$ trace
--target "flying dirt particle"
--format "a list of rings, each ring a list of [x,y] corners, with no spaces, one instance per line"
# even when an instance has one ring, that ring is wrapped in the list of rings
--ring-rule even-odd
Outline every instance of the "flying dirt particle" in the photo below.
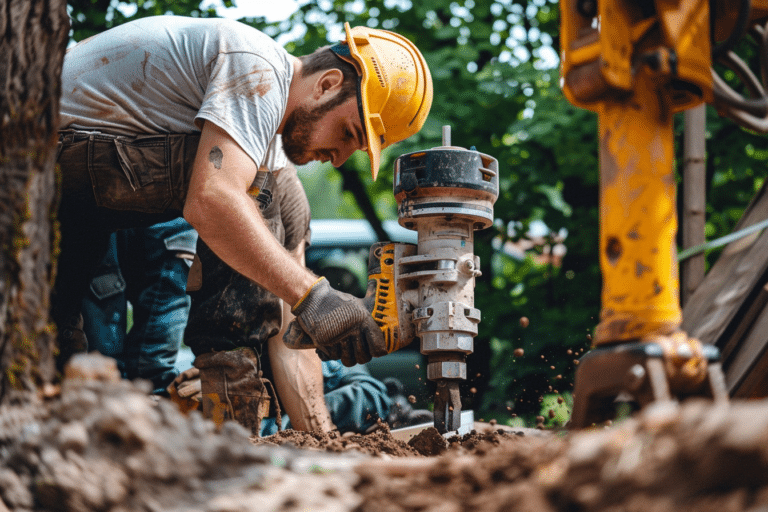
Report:
[[[492,419],[489,421],[490,425],[495,426],[497,424],[497,420],[496,419]]]
[[[592,340],[592,335],[588,333],[586,336],[586,339],[590,341]]]
[[[562,378],[562,376],[563,375],[559,374],[555,376],[556,380],[561,380]]]
[[[520,348],[518,348],[514,350],[514,356],[517,357],[523,357],[524,355],[524,349]]]
[[[410,395],[408,396],[408,400],[411,404],[415,404],[416,402],[416,397],[414,395]]]
[[[538,397],[538,401],[539,403],[543,402],[544,397],[543,396],[539,396],[541,397]]]
[[[548,414],[549,418],[553,418],[555,417],[555,413],[553,409],[549,409],[548,412]]]
[[[415,364],[415,367],[417,370],[420,369],[420,365],[419,364]]]
[[[474,387],[473,387],[470,389],[470,393],[475,394],[477,393],[477,389]]]
[[[545,420],[544,416],[537,416],[536,418],[536,422],[539,423],[543,423]]]
[[[510,411],[512,410],[511,406],[507,406],[506,408],[509,412]]]
[[[551,368],[550,369],[554,370],[555,368],[555,366],[553,365],[549,367]]]
[[[570,349],[568,349],[567,352],[568,355],[572,355],[573,353],[574,352]]]
[[[476,376],[476,378],[480,378],[482,375],[481,373],[477,373]]]
[[[574,359],[573,362],[574,365],[578,365],[579,364],[579,360]]]
[[[524,316],[519,319],[520,326],[523,328],[527,328],[529,326],[530,322],[528,318]]]
[[[562,397],[558,397],[557,399],[557,403],[560,404],[562,404],[564,401]]]
[[[512,418],[516,418],[517,416],[517,414],[516,413],[512,413],[511,416]]]

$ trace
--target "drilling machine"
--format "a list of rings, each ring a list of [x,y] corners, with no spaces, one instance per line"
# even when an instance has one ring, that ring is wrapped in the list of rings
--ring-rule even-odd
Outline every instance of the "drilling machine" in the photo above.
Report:
[[[416,336],[420,338],[420,350],[427,358],[427,377],[436,383],[434,402],[434,426],[442,433],[458,430],[461,426],[461,404],[459,383],[467,378],[466,357],[472,353],[481,313],[474,306],[475,277],[480,275],[479,257],[473,254],[473,231],[489,227],[493,222],[493,205],[499,195],[498,160],[474,150],[451,146],[449,126],[444,126],[442,146],[402,155],[395,161],[394,192],[398,207],[398,216],[401,226],[418,232],[417,244],[382,242],[375,244],[370,250],[368,296],[375,298],[373,317],[384,333],[389,353],[412,343]]]

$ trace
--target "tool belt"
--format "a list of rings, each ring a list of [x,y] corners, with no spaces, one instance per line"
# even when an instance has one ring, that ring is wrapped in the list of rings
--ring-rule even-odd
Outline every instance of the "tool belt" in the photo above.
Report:
[[[80,173],[87,169],[97,206],[117,210],[127,210],[148,213],[161,213],[171,210],[182,211],[200,138],[200,134],[166,134],[131,136],[112,135],[94,131],[66,130],[59,132],[59,142],[57,148],[57,159],[62,165],[66,191],[68,174]],[[259,171],[249,191],[265,208],[271,203],[274,178],[269,171]]]

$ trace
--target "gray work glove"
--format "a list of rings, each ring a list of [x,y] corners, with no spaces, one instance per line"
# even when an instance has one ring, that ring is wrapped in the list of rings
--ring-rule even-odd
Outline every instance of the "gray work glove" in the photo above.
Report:
[[[285,344],[291,348],[304,348],[310,343],[315,347],[321,360],[341,360],[344,365],[349,367],[368,362],[374,357],[379,357],[387,354],[384,336],[371,314],[373,302],[368,305],[363,300],[346,293],[340,292],[332,288],[326,279],[322,278],[316,282],[301,301],[291,309],[296,318],[289,326],[283,337]]]

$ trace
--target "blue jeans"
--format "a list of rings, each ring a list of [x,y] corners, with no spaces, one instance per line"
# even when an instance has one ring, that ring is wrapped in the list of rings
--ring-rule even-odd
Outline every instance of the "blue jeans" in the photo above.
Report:
[[[386,420],[393,402],[387,393],[387,389],[384,383],[373,377],[364,365],[358,365],[347,368],[340,361],[332,360],[322,362],[324,398],[333,422],[341,433],[348,432],[363,433],[380,419]],[[274,418],[265,418],[262,422],[260,436],[267,436],[277,433],[277,426]],[[283,428],[291,428],[290,419],[284,416],[282,423]]]
[[[189,267],[197,244],[197,233],[185,220],[178,219],[144,228],[137,228],[120,231],[111,235],[109,248],[92,282],[90,291],[83,303],[84,330],[89,342],[89,347],[116,359],[124,378],[132,379],[139,378],[151,381],[155,392],[162,392],[178,373],[175,368],[176,357],[183,339],[190,302],[185,290]],[[133,306],[133,326],[126,334],[127,302]]]

